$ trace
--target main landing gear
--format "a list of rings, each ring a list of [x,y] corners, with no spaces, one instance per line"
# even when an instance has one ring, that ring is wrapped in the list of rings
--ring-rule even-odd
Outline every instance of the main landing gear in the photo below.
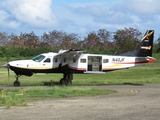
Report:
[[[63,76],[64,77],[60,79],[60,85],[71,85],[72,83],[73,77],[73,73],[64,73]],[[15,75],[16,79],[13,84],[15,87],[19,87],[20,85],[20,81],[17,79],[22,75],[16,75],[16,77]]]
[[[71,85],[72,83],[73,77],[73,73],[64,73],[63,76],[64,77],[60,79],[60,85]]]
[[[20,85],[20,81],[17,79],[21,76],[19,75],[15,76],[16,78],[16,79],[13,84],[15,87],[19,87]]]

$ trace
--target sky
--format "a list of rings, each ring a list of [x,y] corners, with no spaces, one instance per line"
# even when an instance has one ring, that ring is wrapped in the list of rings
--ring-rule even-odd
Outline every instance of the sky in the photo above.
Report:
[[[64,32],[77,34],[82,37],[87,35],[87,33],[100,30],[98,29],[105,29],[112,32],[116,32],[118,29],[122,29],[131,27],[139,30],[140,32],[145,33],[145,31],[150,29],[155,30],[155,40],[160,36],[160,13],[159,15],[160,7],[160,0],[0,0],[0,32],[15,33],[16,35],[20,35],[20,33],[29,33],[33,31],[36,35],[41,36],[46,32],[47,33],[54,30],[64,31]]]

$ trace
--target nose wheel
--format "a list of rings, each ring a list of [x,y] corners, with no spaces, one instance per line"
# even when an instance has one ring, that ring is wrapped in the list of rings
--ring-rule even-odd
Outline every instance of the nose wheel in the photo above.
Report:
[[[16,76],[16,79],[13,84],[15,87],[19,87],[20,85],[20,81],[17,79],[21,76]]]

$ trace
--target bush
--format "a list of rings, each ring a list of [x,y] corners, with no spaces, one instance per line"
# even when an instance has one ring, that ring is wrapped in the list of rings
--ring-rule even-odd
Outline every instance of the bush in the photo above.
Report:
[[[32,57],[42,53],[55,51],[53,49],[49,48],[40,48],[36,49],[32,48],[27,48],[23,49],[25,48],[11,47],[13,48],[0,47],[0,57],[8,57],[6,56],[11,57]]]

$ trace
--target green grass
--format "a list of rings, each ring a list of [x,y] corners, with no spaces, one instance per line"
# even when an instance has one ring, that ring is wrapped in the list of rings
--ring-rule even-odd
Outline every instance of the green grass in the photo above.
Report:
[[[95,87],[70,86],[69,87],[63,86],[46,87],[42,87],[40,86],[38,87],[28,87],[24,89],[24,90],[19,88],[13,89],[4,90],[3,97],[1,95],[0,100],[0,106],[6,106],[8,109],[11,106],[23,106],[27,105],[27,101],[31,101],[43,99],[50,98],[65,98],[69,97],[84,96],[90,96],[103,95],[112,94],[116,92],[117,91],[104,89],[99,89]],[[23,90],[23,92],[21,91]]]

